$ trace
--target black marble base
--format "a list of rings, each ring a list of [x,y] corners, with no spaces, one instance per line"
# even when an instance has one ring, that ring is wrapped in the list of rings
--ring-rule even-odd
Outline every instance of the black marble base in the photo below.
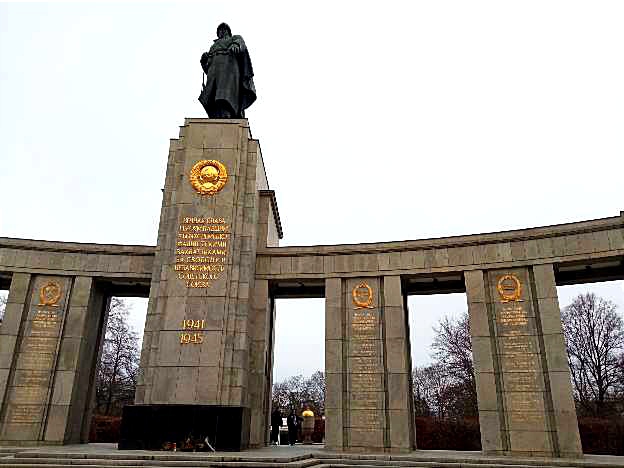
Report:
[[[207,436],[211,444],[216,450],[227,451],[239,451],[248,448],[248,438],[250,414],[248,408],[223,406],[197,405],[131,405],[124,407],[118,446],[120,450],[132,449],[161,450],[165,443],[176,443],[179,451],[182,447],[184,442],[189,436],[195,440],[203,440]]]

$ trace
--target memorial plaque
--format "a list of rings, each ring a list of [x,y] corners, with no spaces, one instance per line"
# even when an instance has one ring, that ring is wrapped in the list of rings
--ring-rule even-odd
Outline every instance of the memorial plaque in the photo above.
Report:
[[[360,389],[354,390],[349,394],[350,398],[350,403],[351,409],[379,409],[384,407],[385,401],[385,395],[383,391],[366,391],[367,389],[360,390]]]
[[[11,425],[32,424],[39,424],[41,423],[44,411],[44,405],[20,404],[9,404],[7,423]]]
[[[34,278],[30,295],[30,308],[23,331],[20,348],[17,355],[16,370],[9,388],[9,396],[4,430],[6,438],[8,426],[29,426],[30,430],[21,432],[26,437],[32,437],[39,432],[50,396],[50,388],[66,310],[69,282],[66,278],[38,276]]]
[[[513,372],[508,372],[504,374],[503,379],[504,387],[506,391],[516,391],[520,392],[525,391],[543,391],[543,377],[541,372],[532,370],[531,371]]]
[[[503,372],[518,372],[535,371],[540,369],[540,359],[539,354],[513,353],[500,355],[501,364]]]
[[[539,348],[537,338],[535,337],[524,335],[506,335],[497,337],[498,349],[499,354],[539,353]]]
[[[49,373],[45,371],[31,370],[16,370],[13,384],[16,386],[39,386],[46,385],[48,381],[49,377]]]
[[[379,410],[352,410],[350,413],[350,427],[365,428],[378,429],[384,427],[383,420],[383,412]]]
[[[213,281],[219,278],[226,268],[228,247],[231,233],[229,223],[222,217],[192,217],[184,216],[179,224],[176,242],[174,270],[178,279],[184,281],[186,288],[207,288],[211,286]]]
[[[348,418],[345,422],[349,428],[351,446],[383,447],[383,430],[386,424],[384,410],[385,406],[383,350],[380,321],[380,310],[377,306],[378,302],[376,284],[370,284],[366,281],[352,282],[351,295],[351,311],[349,315],[348,346],[348,367],[349,371],[347,384],[349,409]]]
[[[542,434],[547,431],[544,388],[539,344],[530,288],[525,283],[524,274],[505,273],[492,277],[496,292],[494,304],[494,319],[496,348],[502,374],[502,393],[507,429],[511,431],[528,431]]]
[[[41,385],[41,386],[12,387],[9,397],[9,401],[12,403],[29,405],[34,404],[39,404],[47,398],[48,388],[45,386]]]

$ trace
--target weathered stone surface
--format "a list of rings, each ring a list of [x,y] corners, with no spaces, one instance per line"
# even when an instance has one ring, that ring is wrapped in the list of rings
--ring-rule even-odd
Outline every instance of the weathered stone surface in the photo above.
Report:
[[[468,305],[469,319],[471,336],[478,337],[490,337],[490,325],[486,302],[469,302]]]
[[[504,436],[501,427],[501,416],[499,411],[488,411],[479,409],[479,422],[481,438],[482,450],[486,453],[490,453],[494,454],[503,452],[506,448],[504,444]]]
[[[476,372],[475,375],[476,388],[478,397],[478,407],[479,411],[499,411],[497,388],[495,378],[495,374],[492,372]]]
[[[485,289],[485,285],[483,277],[483,272],[480,270],[476,270],[472,271],[466,271],[464,274],[465,283],[466,287],[466,292],[469,303],[481,303],[486,302]]]

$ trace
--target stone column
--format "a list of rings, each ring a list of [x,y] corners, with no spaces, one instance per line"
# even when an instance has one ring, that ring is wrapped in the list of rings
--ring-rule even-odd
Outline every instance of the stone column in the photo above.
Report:
[[[504,436],[504,417],[500,389],[500,372],[496,358],[494,323],[489,310],[486,295],[484,272],[480,270],[473,270],[464,272],[468,306],[473,357],[477,396],[481,439],[482,451],[487,454],[503,455],[507,450],[507,440]]]
[[[249,362],[249,400],[251,415],[250,447],[255,448],[261,447],[267,444],[268,440],[270,420],[270,404],[271,396],[274,325],[275,318],[274,301],[269,297],[268,280],[256,280],[251,301],[249,327],[250,339]],[[246,355],[240,357],[247,359]]]
[[[250,338],[249,359],[249,384],[248,388],[251,419],[249,445],[253,448],[261,447],[268,444],[271,407],[272,379],[273,364],[275,311],[275,301],[270,296],[268,280],[255,280],[250,293],[249,328]],[[257,250],[278,246],[281,233],[276,220],[276,214],[274,210],[275,194],[269,190],[261,190],[259,201],[256,246]],[[257,142],[253,142],[249,145],[257,151]]]
[[[14,273],[12,277],[11,283],[3,320],[0,326],[0,408],[0,418],[5,413],[8,405],[7,396],[7,391],[12,370],[15,365],[17,341],[24,314],[27,309],[26,305],[30,282],[31,278],[31,274],[21,273]]]
[[[330,278],[325,280],[325,370],[326,386],[325,409],[325,447],[330,450],[342,450],[345,445],[345,428],[343,424],[345,407],[344,403],[347,398],[346,387],[346,376],[344,369],[343,349],[345,345],[345,314],[343,303],[342,279],[338,278]]]
[[[389,426],[389,446],[392,450],[405,452],[415,448],[415,431],[412,402],[411,377],[411,363],[407,319],[407,312],[404,307],[404,299],[401,288],[401,280],[399,276],[385,276],[383,280],[383,313],[385,356],[385,364],[388,399],[387,422]]]
[[[562,331],[552,265],[497,270],[465,272],[468,299],[483,452],[521,456],[581,456],[581,450],[570,382],[570,377]]]
[[[77,278],[41,275],[15,275],[9,298],[12,304],[6,330],[18,331],[16,349],[10,366],[6,396],[3,406],[0,439],[4,442],[16,444],[38,442],[52,444],[86,442],[88,420],[88,405],[95,373],[97,350],[97,336],[103,326],[102,309],[93,306],[98,304],[93,289],[92,278],[83,277]]]
[[[3,408],[0,438],[4,441],[14,441],[18,443],[29,441],[40,441],[44,439],[54,379],[54,372],[59,360],[59,352],[64,323],[67,313],[68,298],[71,287],[71,278],[51,276],[31,276],[28,283],[25,276],[15,279],[21,283],[19,289],[26,292],[22,312],[12,311],[14,318],[19,318],[15,352],[11,368],[5,401]],[[15,322],[11,328],[15,329]]]
[[[554,430],[555,442],[561,457],[582,457],[582,448],[578,428],[578,423],[573,394],[570,372],[562,326],[560,307],[558,301],[554,272],[552,264],[532,266],[533,279],[538,312],[537,318],[539,328],[541,332],[541,341],[544,356],[542,358],[545,374],[545,382],[550,400],[549,408],[552,412],[551,424]]]
[[[399,277],[326,279],[326,447],[333,450],[390,452],[409,451],[413,446],[413,434],[410,399],[410,379],[408,341],[406,335],[406,319]]]
[[[124,412],[120,448],[159,448],[164,441],[181,440],[191,432],[202,440],[207,436],[221,449],[246,449],[252,434],[254,444],[260,444],[262,411],[259,402],[265,400],[266,370],[259,367],[257,349],[267,347],[266,333],[270,326],[250,329],[251,324],[265,323],[269,312],[265,303],[257,302],[253,313],[250,308],[250,296],[267,289],[265,285],[254,288],[257,246],[267,246],[267,238],[275,232],[279,216],[260,218],[260,191],[269,189],[258,142],[250,138],[248,122],[243,119],[186,119],[179,138],[171,142],[146,324],[146,334],[142,351],[140,379],[134,406]],[[255,410],[253,434],[251,427],[251,408]],[[154,422],[147,427],[142,426],[148,416]]]
[[[60,347],[59,358],[54,376],[52,398],[46,426],[45,441],[53,443],[88,443],[91,415],[95,389],[95,379],[101,342],[107,322],[106,302],[104,294],[97,289],[91,277],[75,277],[73,284],[67,316]]]

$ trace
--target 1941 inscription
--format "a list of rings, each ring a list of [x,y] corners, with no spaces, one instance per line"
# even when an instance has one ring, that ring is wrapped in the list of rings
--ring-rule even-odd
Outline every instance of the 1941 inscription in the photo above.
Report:
[[[195,330],[203,330],[205,327],[205,320],[183,319],[182,322],[182,329],[187,331],[180,333],[180,344],[184,345],[187,344],[203,344],[204,334]]]

